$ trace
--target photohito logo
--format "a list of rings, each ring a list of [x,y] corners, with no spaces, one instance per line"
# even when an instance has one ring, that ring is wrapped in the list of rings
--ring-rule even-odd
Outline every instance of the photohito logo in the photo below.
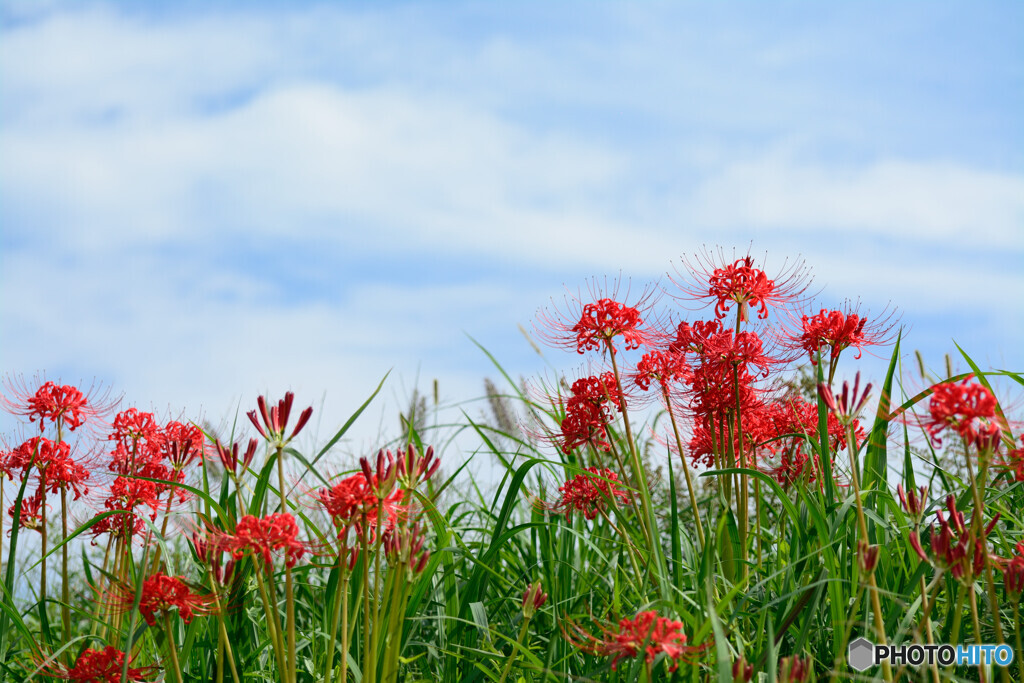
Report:
[[[903,665],[908,664],[914,666],[929,665],[936,663],[941,666],[958,665],[976,666],[987,664],[995,664],[999,666],[1008,666],[1014,661],[1014,652],[1010,646],[985,644],[961,645],[939,644],[877,645],[861,636],[848,644],[848,663],[855,671],[862,672],[885,661],[893,665]]]

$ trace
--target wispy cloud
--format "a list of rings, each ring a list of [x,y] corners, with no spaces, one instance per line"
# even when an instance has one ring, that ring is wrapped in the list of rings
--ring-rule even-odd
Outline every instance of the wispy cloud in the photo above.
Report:
[[[589,274],[619,272],[652,279],[670,268],[669,259],[706,241],[805,256],[836,297],[861,295],[874,311],[893,298],[929,353],[947,350],[951,335],[1017,363],[1024,284],[1024,176],[1016,117],[1022,74],[1010,61],[1013,34],[993,16],[946,8],[924,15],[895,8],[885,23],[866,10],[817,9],[812,18],[658,5],[504,9],[428,4],[179,9],[56,4],[40,10],[10,5],[0,28],[0,237],[0,340],[9,369],[29,372],[42,367],[111,379],[139,401],[224,412],[238,397],[290,387],[363,397],[391,366],[403,375],[439,376],[452,399],[472,395],[488,363],[462,335],[479,337],[517,372],[531,373],[538,365],[514,331],[553,295]]]

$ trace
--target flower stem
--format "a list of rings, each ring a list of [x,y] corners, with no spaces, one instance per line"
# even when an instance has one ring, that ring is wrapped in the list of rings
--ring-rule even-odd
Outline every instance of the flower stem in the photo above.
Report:
[[[520,629],[517,640],[516,645],[513,649],[508,658],[502,674],[498,683],[504,683],[511,671],[514,663],[518,658],[517,653],[523,642],[527,633],[530,620],[530,618],[524,618],[523,623]]]
[[[183,683],[183,679],[177,654],[176,644],[174,639],[170,615],[168,611],[164,611],[164,623],[167,639],[167,646],[175,678],[178,683]]]
[[[695,521],[698,538],[701,548],[705,546],[705,539],[691,476],[686,460],[679,430],[676,418],[672,408],[667,387],[663,385],[663,395],[670,418],[673,429],[679,455],[681,460]]]
[[[296,683],[296,639],[294,593],[292,571],[290,566],[286,561],[285,568],[285,575],[287,647],[286,661],[287,669],[284,679],[290,683]],[[282,515],[287,512],[287,506],[285,494],[285,484],[283,460],[283,445],[278,445],[277,450],[277,461],[279,480],[280,507]]]

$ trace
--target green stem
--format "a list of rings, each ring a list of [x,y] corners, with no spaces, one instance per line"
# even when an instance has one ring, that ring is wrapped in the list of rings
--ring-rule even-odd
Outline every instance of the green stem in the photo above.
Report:
[[[294,593],[292,571],[287,561],[285,567],[285,575],[287,647],[286,663],[287,667],[286,680],[290,683],[296,683],[296,639],[295,616]],[[282,513],[287,512],[287,505],[285,495],[285,483],[283,463],[283,445],[278,445],[277,450],[277,461],[279,481],[280,508]]]
[[[333,676],[333,662],[338,625],[341,615],[343,598],[347,593],[347,573],[346,554],[343,546],[338,555],[337,563],[339,574],[339,579],[338,583],[340,594],[335,596],[335,608],[333,612],[329,633],[329,637],[327,649],[327,657],[325,671],[325,683],[331,683]]]
[[[66,488],[62,486],[60,491],[61,497],[62,539],[62,563],[61,567],[62,579],[62,587],[61,591],[62,601],[62,607],[61,611],[64,642],[69,642],[71,638],[70,597],[68,574],[68,524]],[[65,655],[70,658],[70,648]]]
[[[279,674],[282,680],[286,679],[287,673],[283,642],[282,641],[276,608],[276,599],[272,602],[268,594],[266,585],[262,576],[264,569],[258,565],[259,561],[254,559],[257,566],[254,572],[257,580],[257,585],[263,606],[270,638],[273,644],[278,666]]]
[[[515,661],[518,659],[518,651],[522,644],[528,631],[528,627],[530,622],[530,618],[524,618],[523,623],[520,629],[516,643],[516,647],[514,647],[508,658],[502,674],[498,683],[504,683],[511,671]]]
[[[667,386],[663,386],[663,395],[670,418],[687,486],[695,521],[698,538],[701,548],[705,546],[705,539],[695,493],[689,468],[686,462],[685,454],[676,418],[673,411]]]
[[[172,670],[178,683],[183,683],[182,675],[178,658],[176,645],[173,634],[169,611],[164,610],[164,624],[167,637],[167,644],[168,650],[172,664]]]
[[[977,644],[982,644],[982,639],[975,591],[972,585],[967,586],[967,589],[974,633],[974,639]],[[979,663],[978,667],[979,679],[981,683],[986,683],[985,667],[985,663]]]
[[[1014,621],[1016,625],[1016,658],[1018,665],[1020,680],[1024,682],[1024,648],[1022,648],[1022,625],[1019,610],[1019,598],[1012,602],[1013,609]]]

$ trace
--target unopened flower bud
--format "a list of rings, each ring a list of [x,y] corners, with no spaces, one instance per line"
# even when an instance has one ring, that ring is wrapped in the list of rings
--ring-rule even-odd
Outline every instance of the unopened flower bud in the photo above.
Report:
[[[874,572],[877,562],[879,550],[879,546],[875,545],[870,545],[862,540],[858,542],[858,560],[862,571],[869,574]]]
[[[744,657],[742,657],[735,661],[732,667],[733,683],[750,683],[753,675],[753,665],[747,663]]]
[[[527,587],[524,592],[522,600],[522,609],[524,618],[530,619],[538,609],[544,605],[547,599],[547,594],[542,592],[542,587],[539,581]]]

